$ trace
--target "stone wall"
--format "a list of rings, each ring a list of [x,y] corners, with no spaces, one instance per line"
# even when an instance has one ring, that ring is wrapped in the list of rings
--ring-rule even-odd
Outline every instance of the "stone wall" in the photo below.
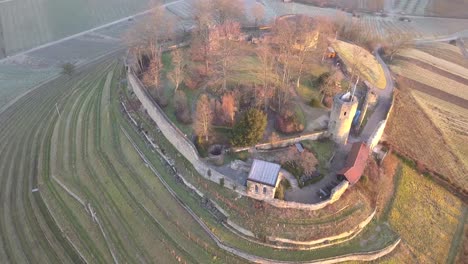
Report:
[[[336,201],[342,196],[349,186],[349,182],[347,181],[342,181],[342,182],[332,189],[331,194],[329,199],[330,201],[330,203],[334,203]]]
[[[357,235],[371,222],[375,215],[376,211],[375,209],[370,215],[359,224],[350,230],[337,235],[322,238],[314,240],[306,241],[300,241],[282,238],[274,237],[268,237],[269,241],[274,242],[278,242],[300,246],[307,246],[303,248],[308,250],[313,249],[329,246],[335,244],[341,243],[353,238]],[[327,241],[329,243],[322,244]]]
[[[239,186],[233,181],[222,174],[211,168],[200,159],[196,149],[192,142],[186,138],[184,134],[176,127],[172,123],[151,97],[135,75],[131,71],[128,74],[128,83],[140,101],[150,117],[155,122],[162,133],[175,148],[193,165],[197,172],[205,178],[219,184],[221,179],[224,179],[224,186],[245,195],[245,186]]]
[[[276,199],[266,199],[265,201],[274,206],[280,208],[287,208],[305,210],[319,210],[337,201],[341,196],[347,189],[349,185],[348,181],[344,181],[332,189],[331,193],[330,198],[321,202],[313,204],[308,204],[289,201],[285,201]],[[251,198],[256,198],[255,196]]]
[[[253,147],[248,147],[234,148],[230,149],[234,152],[238,152],[247,150],[252,149],[263,150],[267,150],[271,149],[276,148],[286,147],[305,140],[316,140],[322,138],[323,138],[327,135],[327,131],[318,131],[316,132],[308,133],[297,136],[286,138],[272,142],[258,144]]]
[[[385,118],[381,121],[380,121],[375,130],[374,130],[369,138],[366,143],[369,147],[372,150],[380,141],[383,135],[387,122],[388,118],[389,118],[393,108],[395,98],[393,94],[392,96],[392,101],[388,108]]]

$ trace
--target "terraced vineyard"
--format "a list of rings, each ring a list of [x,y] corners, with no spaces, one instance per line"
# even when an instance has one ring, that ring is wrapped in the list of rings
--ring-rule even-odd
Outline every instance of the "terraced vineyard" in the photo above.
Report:
[[[116,119],[115,113],[116,97],[115,89],[121,68],[115,62],[104,62],[78,74],[71,80],[62,78],[31,93],[1,115],[1,155],[2,187],[0,201],[2,206],[0,254],[0,262],[9,263],[39,262],[43,263],[98,262],[147,262],[157,259],[165,263],[174,263],[180,260],[194,262],[194,257],[204,263],[212,261],[214,254],[227,262],[236,261],[222,252],[208,253],[213,244],[207,243],[198,245],[189,239],[190,235],[200,241],[209,239],[190,217],[156,181],[134,151],[124,152],[132,147],[125,137]],[[56,102],[61,115],[54,107]],[[161,207],[173,203],[174,206]]]

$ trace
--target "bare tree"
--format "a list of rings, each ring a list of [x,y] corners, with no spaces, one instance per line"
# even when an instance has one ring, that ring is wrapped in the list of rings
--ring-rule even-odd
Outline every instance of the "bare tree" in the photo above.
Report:
[[[159,1],[155,1],[150,6],[151,14],[142,19],[137,21],[129,30],[124,33],[123,38],[125,43],[130,49],[137,61],[137,65],[140,71],[143,70],[143,58],[146,54],[150,59],[156,56],[162,43],[171,39],[174,33],[174,20],[165,12],[165,8],[161,7]]]
[[[308,150],[304,150],[301,154],[295,146],[290,146],[288,149],[287,154],[283,155],[281,158],[281,163],[293,162],[299,166],[303,169],[304,174],[310,174],[314,172],[318,163],[318,161],[314,155],[313,153]]]
[[[317,49],[318,44],[320,35],[320,31],[316,30],[316,24],[312,18],[306,16],[302,16],[297,19],[296,24],[296,38],[294,46],[296,50],[294,51],[296,59],[294,61],[295,67],[296,83],[296,87],[299,88],[302,75],[304,70],[307,66],[314,58],[313,54]]]
[[[240,23],[231,21],[226,21],[226,22],[218,26],[211,31],[210,38],[211,39],[210,46],[210,53],[212,57],[215,64],[213,69],[214,76],[211,77],[216,81],[213,82],[217,83],[216,80],[220,78],[222,91],[225,91],[227,87],[227,82],[229,78],[232,71],[233,65],[234,60],[237,55],[239,51],[239,45],[237,42],[240,36]]]
[[[194,129],[199,138],[205,140],[205,143],[209,141],[209,137],[211,133],[211,126],[213,118],[213,112],[211,106],[210,100],[207,95],[203,94],[198,100],[196,110],[196,114],[194,126]]]
[[[208,0],[201,0],[197,1],[194,1],[192,8],[194,10],[193,14],[193,18],[195,22],[195,28],[192,32],[192,39],[191,52],[192,60],[197,60],[199,59],[203,62],[205,70],[205,74],[208,74],[209,70],[209,60],[210,38],[210,28],[213,23],[213,10],[212,3]]]
[[[327,96],[333,96],[339,92],[341,91],[341,89],[340,82],[342,78],[340,73],[339,71],[335,69],[330,72],[328,76],[326,76],[320,85],[320,92],[322,96],[321,102],[323,102],[324,97]]]
[[[268,43],[262,42],[256,50],[257,57],[260,61],[260,71],[262,78],[263,86],[263,90],[262,94],[264,103],[264,110],[266,113],[268,106],[268,102],[270,91],[271,82],[271,78],[273,70],[273,67],[275,59],[273,51]]]
[[[255,2],[255,4],[251,11],[254,19],[254,26],[258,26],[258,24],[262,22],[265,18],[265,10],[263,5],[258,2]]]
[[[240,0],[212,0],[213,10],[213,19],[216,24],[220,25],[225,23],[228,21],[233,21],[240,22],[244,21],[245,17],[245,10],[244,5],[245,7],[244,1]]]
[[[188,124],[192,122],[192,118],[191,116],[190,109],[186,95],[182,90],[179,90],[175,92],[174,100],[174,104],[176,117],[179,121],[185,124]]]
[[[291,70],[294,60],[294,55],[296,39],[296,24],[294,20],[284,19],[277,22],[273,29],[273,41],[276,48],[276,58],[274,67],[280,79],[280,84],[276,85],[276,90],[275,94],[276,100],[277,112],[281,114],[283,105],[291,97],[291,86],[290,84]]]
[[[236,109],[236,100],[233,94],[234,93],[227,93],[222,96],[221,103],[221,110],[223,117],[222,116],[223,123],[227,124],[227,125],[231,126],[234,124],[234,120]]]
[[[384,49],[387,56],[392,62],[394,56],[404,49],[410,48],[414,45],[414,41],[412,37],[408,34],[392,34],[387,37],[384,42],[385,44]]]
[[[160,77],[161,73],[163,67],[161,58],[162,52],[160,48],[159,50],[157,50],[150,62],[148,69],[144,74],[143,77],[143,82],[146,86],[151,88],[155,93],[157,97],[160,97],[161,95]]]
[[[170,80],[174,83],[175,87],[175,90],[177,90],[183,81],[185,77],[185,71],[186,63],[184,55],[184,52],[180,49],[176,49],[171,53],[172,55],[172,65],[173,67],[171,71],[168,76]]]
[[[282,77],[281,78],[282,83],[285,84],[289,81],[290,68],[293,55],[295,41],[296,39],[296,25],[294,21],[286,19],[282,20],[279,20],[273,29],[274,38],[273,40],[277,47],[277,60],[281,65],[281,67],[276,67]]]

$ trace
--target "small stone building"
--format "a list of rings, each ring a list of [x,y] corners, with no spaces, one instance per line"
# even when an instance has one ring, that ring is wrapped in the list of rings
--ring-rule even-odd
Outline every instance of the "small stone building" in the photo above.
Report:
[[[281,167],[279,164],[277,164],[260,160],[254,160],[253,164],[249,173],[247,180],[247,193],[252,196],[262,199],[273,199],[275,194],[276,189],[279,183],[279,174]]]

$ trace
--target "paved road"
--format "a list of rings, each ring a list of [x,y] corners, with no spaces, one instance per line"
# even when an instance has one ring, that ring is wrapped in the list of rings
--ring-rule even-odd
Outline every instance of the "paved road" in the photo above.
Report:
[[[368,120],[363,130],[359,139],[361,141],[367,141],[375,130],[376,130],[380,122],[385,119],[392,102],[392,96],[394,88],[394,84],[390,69],[389,68],[380,56],[379,51],[381,47],[379,46],[373,52],[377,60],[383,68],[386,80],[386,85],[385,89],[381,89],[373,88],[372,90],[378,97],[378,103],[374,110],[371,116]]]

